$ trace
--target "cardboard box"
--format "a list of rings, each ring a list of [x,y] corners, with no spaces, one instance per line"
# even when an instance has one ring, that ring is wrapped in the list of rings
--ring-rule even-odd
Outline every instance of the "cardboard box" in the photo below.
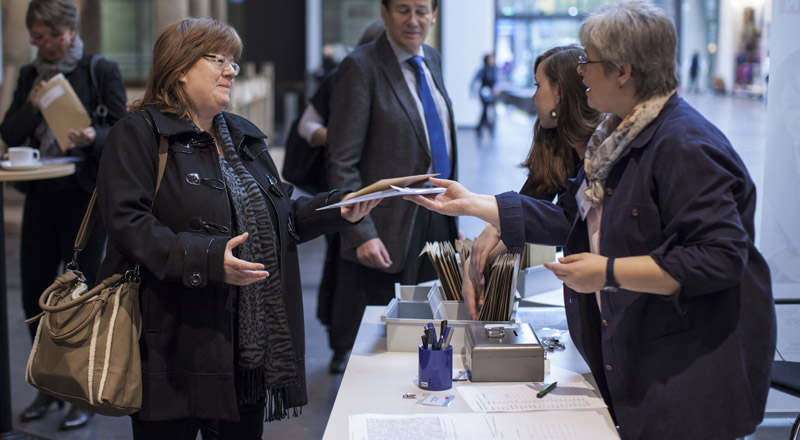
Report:
[[[472,382],[543,382],[545,372],[544,351],[535,333],[529,324],[523,323],[514,325],[496,326],[481,324],[472,324],[467,326],[465,330],[466,334],[465,349],[463,353],[464,365]]]

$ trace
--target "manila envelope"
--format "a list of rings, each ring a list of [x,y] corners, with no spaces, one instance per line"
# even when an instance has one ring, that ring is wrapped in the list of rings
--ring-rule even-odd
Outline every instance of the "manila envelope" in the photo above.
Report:
[[[82,130],[90,125],[91,121],[85,108],[68,81],[63,74],[59,73],[46,82],[38,94],[40,105],[40,110],[49,127],[53,133],[62,151],[66,151],[67,147],[70,143],[68,136],[69,129]]]

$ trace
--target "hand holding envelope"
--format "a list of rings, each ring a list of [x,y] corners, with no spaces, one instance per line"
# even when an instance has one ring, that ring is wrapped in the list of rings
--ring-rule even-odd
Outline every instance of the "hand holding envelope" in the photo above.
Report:
[[[428,178],[436,176],[438,174],[426,174],[386,179],[380,180],[356,192],[348,194],[343,198],[341,202],[325,206],[316,210],[329,209],[353,204],[366,201],[398,196],[413,195],[442,194],[446,189],[445,188],[433,187],[418,187],[415,185],[420,185],[428,181]]]
[[[36,93],[36,100],[31,103],[37,105],[62,151],[66,151],[71,145],[84,146],[83,137],[90,135],[84,131],[91,123],[88,113],[69,82],[63,74],[59,73],[43,84]],[[74,132],[71,140],[70,131]]]

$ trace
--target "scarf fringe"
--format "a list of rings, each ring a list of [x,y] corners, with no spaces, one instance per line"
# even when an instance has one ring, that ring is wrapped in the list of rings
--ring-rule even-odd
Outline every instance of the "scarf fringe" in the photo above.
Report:
[[[302,413],[302,406],[295,406],[291,407],[287,406],[289,399],[291,388],[297,388],[298,384],[294,383],[279,387],[266,388],[264,384],[264,366],[248,370],[237,370],[237,377],[239,405],[253,405],[262,402],[266,399],[265,422],[279,421],[285,419],[299,417]]]
[[[259,367],[247,370],[236,369],[238,377],[236,382],[239,388],[237,394],[241,404],[250,405],[256,404],[264,400],[267,394],[264,384],[264,366]]]
[[[288,387],[280,387],[282,388],[271,389],[267,390],[267,395],[265,417],[265,422],[280,421],[285,418],[290,418],[289,410],[291,409],[291,417],[296,418],[302,414],[302,406],[286,407],[286,405],[288,398]]]

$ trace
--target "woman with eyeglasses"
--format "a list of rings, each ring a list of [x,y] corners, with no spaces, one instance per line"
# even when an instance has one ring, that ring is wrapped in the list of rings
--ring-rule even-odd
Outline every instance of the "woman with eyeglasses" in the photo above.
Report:
[[[117,64],[104,58],[95,58],[84,51],[84,45],[78,33],[78,17],[76,7],[71,0],[33,0],[27,5],[26,22],[31,44],[37,48],[36,58],[20,70],[12,102],[0,126],[0,136],[9,147],[26,145],[38,149],[42,157],[68,157],[78,161],[74,175],[53,179],[17,183],[16,187],[25,194],[20,249],[22,300],[25,317],[30,318],[40,313],[39,297],[60,273],[60,267],[72,260],[74,240],[94,188],[99,160],[110,126],[125,115],[125,91]],[[70,129],[68,145],[59,145],[40,111],[41,104],[38,95],[45,81],[60,73],[64,75],[91,117],[91,125],[83,129]],[[93,230],[86,247],[79,255],[78,266],[91,284],[95,281],[105,241],[105,233],[100,225]],[[63,402],[39,391],[34,401],[19,417],[24,423],[43,418],[55,402],[61,407]],[[72,406],[60,425],[60,429],[74,429],[86,425],[93,413]],[[31,339],[35,336],[38,323],[29,324]]]
[[[142,349],[143,398],[141,411],[131,416],[134,439],[195,438],[199,429],[205,438],[261,439],[264,422],[296,416],[307,402],[304,359],[304,326],[297,244],[359,221],[375,205],[375,201],[320,211],[316,209],[341,200],[343,194],[337,191],[291,200],[292,186],[282,183],[261,131],[247,119],[222,111],[228,106],[242,48],[241,39],[231,26],[209,19],[184,19],[167,26],[156,39],[145,96],[133,106],[135,110],[116,124],[111,131],[98,178],[98,203],[109,238],[107,256],[100,269],[104,276],[138,264],[141,271]],[[162,182],[156,194],[159,144],[163,138],[168,145],[168,156]]]
[[[511,250],[520,249],[525,242],[562,241],[566,256],[546,267],[565,283],[564,296],[570,336],[590,368],[623,439],[735,439],[753,432],[764,416],[776,339],[775,315],[768,266],[754,245],[755,187],[742,161],[723,134],[676,94],[675,55],[677,38],[672,22],[663,10],[647,1],[624,1],[592,12],[578,34],[586,54],[577,67],[586,87],[589,106],[608,115],[587,144],[583,171],[578,177],[581,187],[564,196],[557,206],[506,192],[495,197],[473,194],[455,182],[432,180],[449,189],[435,198],[409,197],[423,206],[450,215],[475,215],[500,227],[502,239]]]

